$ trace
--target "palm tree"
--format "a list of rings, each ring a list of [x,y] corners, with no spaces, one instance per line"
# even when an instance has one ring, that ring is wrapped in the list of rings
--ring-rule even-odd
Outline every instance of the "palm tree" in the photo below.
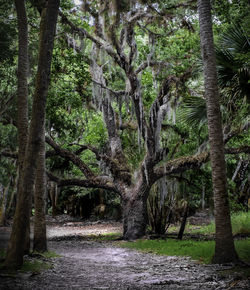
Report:
[[[7,268],[19,268],[23,263],[23,258],[25,247],[25,233],[29,222],[31,206],[31,195],[35,179],[38,155],[43,146],[46,99],[48,90],[53,47],[54,37],[60,2],[60,0],[49,0],[47,8],[43,10],[41,18],[39,46],[38,65],[32,111],[32,115],[28,139],[27,146],[25,153],[23,172],[21,176],[21,183],[18,201],[17,205],[10,239],[9,241],[7,253],[4,265]]]
[[[234,246],[230,216],[227,188],[226,169],[221,117],[219,102],[219,94],[217,82],[216,59],[214,49],[211,15],[211,8],[209,0],[199,0],[198,5],[200,28],[200,33],[204,73],[205,95],[206,100],[210,150],[210,156],[212,171],[212,176],[214,196],[215,220],[216,229],[215,246],[215,254],[213,258],[213,262],[220,263],[235,262],[239,260]]]

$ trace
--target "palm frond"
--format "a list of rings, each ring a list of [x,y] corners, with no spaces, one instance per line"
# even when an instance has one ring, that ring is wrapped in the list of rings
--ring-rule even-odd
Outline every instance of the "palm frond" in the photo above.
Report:
[[[183,100],[182,105],[179,112],[180,120],[185,123],[189,124],[191,126],[198,126],[201,124],[205,123],[207,119],[206,112],[206,104],[205,100],[201,97],[195,96],[189,96]]]
[[[234,25],[228,28],[227,31],[223,34],[220,42],[222,46],[223,47],[227,47],[230,51],[240,53],[245,53],[249,52],[250,45],[250,41],[248,36],[245,33],[243,29],[240,25],[234,24]]]

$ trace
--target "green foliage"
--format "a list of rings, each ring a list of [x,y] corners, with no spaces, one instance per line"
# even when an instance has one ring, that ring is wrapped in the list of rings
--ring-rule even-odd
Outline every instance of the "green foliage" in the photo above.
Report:
[[[141,251],[153,253],[161,255],[176,256],[188,256],[195,260],[198,260],[199,262],[207,264],[211,262],[214,251],[215,244],[214,241],[190,241],[192,240],[178,241],[169,239],[167,240],[139,240],[132,242],[121,243],[121,246],[139,250]],[[250,262],[250,239],[235,241],[235,246],[240,258],[241,259],[246,262]]]
[[[250,45],[249,38],[246,34],[241,26],[234,24],[228,28],[220,38],[216,51],[218,70],[218,82],[223,96],[222,101],[223,104],[228,110],[227,114],[232,116],[237,122],[245,117],[240,112],[244,107],[248,107],[248,109],[245,113],[249,112],[250,94],[250,65],[249,61],[250,53]]]
[[[180,116],[181,120],[182,120],[190,125],[197,127],[201,124],[203,124],[207,121],[206,110],[206,103],[204,98],[196,96],[189,96],[186,98],[184,98],[182,106],[180,113]]]
[[[1,64],[4,60],[11,61],[14,55],[14,41],[17,34],[16,33],[16,26],[17,26],[15,17],[13,17],[14,3],[10,1],[6,1],[2,0],[0,2],[0,62]]]

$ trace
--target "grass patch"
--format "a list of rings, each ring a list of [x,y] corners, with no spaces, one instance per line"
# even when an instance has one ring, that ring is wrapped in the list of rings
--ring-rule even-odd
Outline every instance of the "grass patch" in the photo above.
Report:
[[[31,261],[24,261],[24,263],[20,270],[20,272],[24,273],[25,272],[39,272],[39,273],[45,270],[51,269],[53,267],[50,263],[46,262],[36,259],[35,259]]]
[[[91,239],[91,240],[103,242],[113,241],[117,240],[121,238],[121,234],[119,233],[106,233],[108,234],[92,235],[91,235],[87,237]]]
[[[167,240],[140,240],[133,242],[124,242],[120,243],[121,246],[139,250],[145,252],[156,253],[154,254],[173,256],[188,256],[195,260],[199,261],[206,264],[211,262],[212,257],[214,253],[215,241],[197,241],[189,240],[181,241],[169,239]],[[250,239],[235,241],[235,245],[240,258],[241,259],[246,262],[250,262]]]
[[[26,256],[25,255],[23,264],[19,271],[20,272],[22,273],[29,272],[39,273],[45,270],[51,269],[53,267],[50,261],[51,258],[56,258],[61,256],[57,254],[56,253],[51,251],[48,251],[43,253],[33,252],[28,256]],[[0,258],[4,259],[6,252],[5,250],[0,250]],[[1,262],[0,265],[0,271],[3,267],[3,262]],[[16,271],[10,271],[10,274],[18,273]]]
[[[250,234],[250,211],[248,212],[240,212],[232,214],[231,216],[232,230],[234,235],[241,234]],[[211,224],[197,228],[197,227],[192,228],[192,226],[188,225],[187,227],[187,231],[194,234],[201,234],[208,235],[215,234],[215,222],[211,223]]]
[[[39,256],[43,258],[46,258],[47,259],[60,257],[61,256],[56,253],[52,251],[47,251],[42,253],[38,252],[34,251],[36,252],[32,252],[31,255],[32,255],[36,256],[35,255]]]

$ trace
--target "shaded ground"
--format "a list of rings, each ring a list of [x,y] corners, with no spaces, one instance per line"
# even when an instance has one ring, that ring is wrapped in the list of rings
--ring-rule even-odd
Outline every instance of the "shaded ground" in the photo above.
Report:
[[[220,276],[220,270],[229,268],[232,266],[206,265],[201,265],[187,258],[160,256],[152,254],[140,253],[134,250],[117,247],[117,243],[105,242],[98,242],[93,240],[89,240],[85,235],[94,234],[100,234],[110,232],[119,232],[121,228],[120,223],[98,223],[92,224],[69,222],[64,223],[63,221],[55,226],[51,224],[48,229],[49,243],[49,249],[61,255],[61,257],[53,259],[53,268],[40,273],[31,273],[19,274],[16,278],[0,275],[0,289],[54,289],[125,289],[216,289],[250,289],[250,280],[243,280],[236,276],[224,277]]]

